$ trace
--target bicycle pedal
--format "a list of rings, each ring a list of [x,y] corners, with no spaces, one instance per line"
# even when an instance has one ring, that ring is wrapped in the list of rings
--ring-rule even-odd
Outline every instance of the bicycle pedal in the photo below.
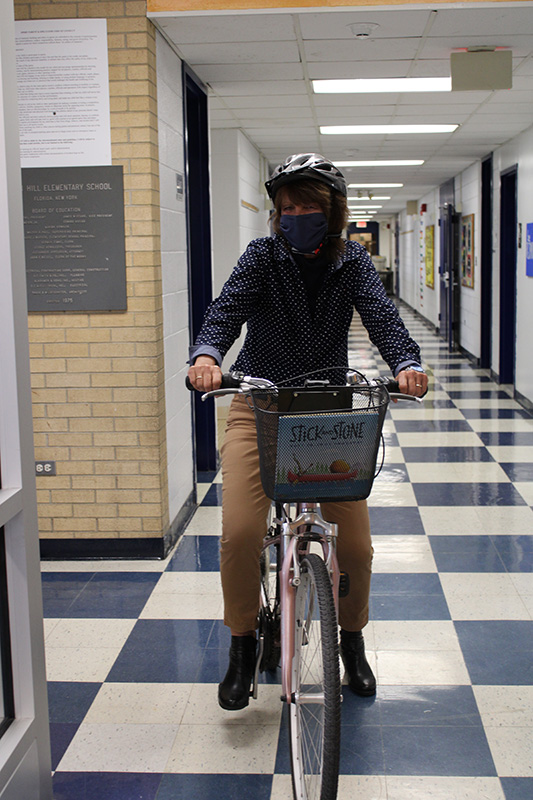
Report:
[[[350,581],[349,574],[344,572],[340,572],[339,591],[339,597],[345,597],[349,594],[350,586]]]

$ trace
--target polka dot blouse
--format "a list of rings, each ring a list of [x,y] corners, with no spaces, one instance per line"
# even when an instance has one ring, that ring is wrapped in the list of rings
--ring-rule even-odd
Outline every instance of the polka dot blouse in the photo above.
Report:
[[[191,364],[199,354],[212,354],[220,365],[225,354],[240,334],[243,325],[247,322],[247,332],[243,346],[231,368],[276,382],[329,366],[348,366],[348,333],[354,310],[358,312],[371,340],[376,346],[394,374],[409,365],[420,364],[420,351],[404,325],[395,306],[387,296],[381,281],[365,248],[357,242],[347,241],[344,255],[337,263],[326,266],[324,279],[318,295],[315,314],[311,314],[306,289],[298,267],[289,252],[282,237],[277,235],[254,240],[250,243],[217,298],[208,307],[201,330],[190,352]]]

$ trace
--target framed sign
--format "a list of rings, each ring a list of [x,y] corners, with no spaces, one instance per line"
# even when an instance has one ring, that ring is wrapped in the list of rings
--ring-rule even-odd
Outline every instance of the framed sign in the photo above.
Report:
[[[434,289],[434,225],[428,225],[425,230],[425,266],[426,278],[425,283],[427,287]]]
[[[474,213],[461,217],[461,243],[460,247],[461,277],[461,284],[469,288],[474,288]]]
[[[125,311],[127,307],[126,288],[123,173],[122,166],[94,167],[28,168],[22,170],[28,310],[36,312],[81,311],[85,312],[108,311]]]

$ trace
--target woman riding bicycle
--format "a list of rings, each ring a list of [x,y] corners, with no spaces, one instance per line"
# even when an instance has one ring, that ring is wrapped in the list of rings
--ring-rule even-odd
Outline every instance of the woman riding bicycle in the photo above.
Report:
[[[278,166],[265,186],[276,208],[271,221],[276,235],[251,241],[220,293],[207,310],[203,325],[190,354],[189,380],[199,392],[220,388],[222,359],[247,323],[246,339],[232,368],[276,382],[334,365],[348,368],[348,334],[354,308],[397,380],[402,392],[421,397],[427,391],[427,378],[420,364],[420,352],[386,293],[367,252],[359,243],[341,238],[348,220],[347,189],[343,174],[320,154],[297,154]],[[221,453],[223,482],[221,558],[221,576],[224,601],[224,622],[231,630],[230,663],[225,677],[219,685],[219,704],[229,711],[248,706],[256,649],[255,629],[259,603],[260,555],[270,502],[261,485],[254,415],[242,397],[233,398]],[[377,684],[365,656],[362,630],[367,623],[373,549],[366,500],[355,502],[322,502],[323,518],[338,525],[337,555],[341,571],[349,575],[349,592],[340,599],[341,653],[352,690],[361,695],[373,695]],[[327,370],[316,377],[328,378]]]

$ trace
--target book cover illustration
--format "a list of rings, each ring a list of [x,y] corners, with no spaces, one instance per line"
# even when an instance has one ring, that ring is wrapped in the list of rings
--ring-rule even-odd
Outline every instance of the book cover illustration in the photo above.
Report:
[[[280,416],[278,423],[276,474],[276,498],[291,500],[322,498],[331,500],[353,496],[367,495],[374,476],[377,442],[379,413],[372,411]]]

